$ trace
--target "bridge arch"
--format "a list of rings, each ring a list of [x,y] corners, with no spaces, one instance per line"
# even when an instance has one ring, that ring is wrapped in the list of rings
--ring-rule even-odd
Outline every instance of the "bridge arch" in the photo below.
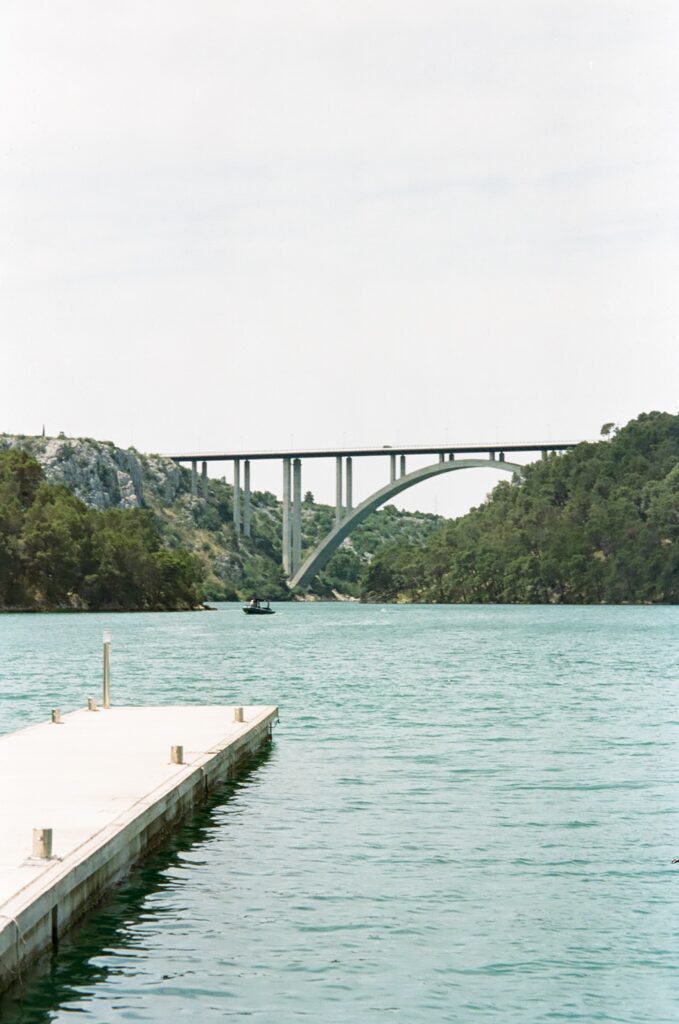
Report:
[[[490,468],[513,474],[521,474],[524,466],[496,459],[462,459],[437,463],[411,472],[391,482],[373,494],[345,516],[330,532],[320,544],[310,553],[288,582],[291,588],[307,586],[316,574],[320,571],[348,535],[370,514],[390,499],[407,489],[432,477],[452,471],[475,468]]]

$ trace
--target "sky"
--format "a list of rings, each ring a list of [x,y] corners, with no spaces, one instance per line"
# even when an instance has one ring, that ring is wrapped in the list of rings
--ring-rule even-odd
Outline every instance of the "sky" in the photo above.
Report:
[[[623,423],[644,410],[676,411],[679,358],[679,6],[671,0],[489,0],[317,2],[241,0],[2,0],[0,24],[0,431],[97,437],[151,451],[596,439],[604,422]],[[499,477],[490,470],[447,475],[404,493],[397,504],[453,516],[478,503]],[[355,500],[388,480],[387,459],[355,465]],[[320,499],[333,500],[334,466],[304,463],[304,484]],[[257,464],[252,485],[280,492],[280,465]]]

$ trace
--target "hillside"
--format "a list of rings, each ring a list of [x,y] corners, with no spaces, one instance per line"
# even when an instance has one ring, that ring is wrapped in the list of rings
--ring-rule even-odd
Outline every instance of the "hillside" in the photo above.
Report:
[[[252,497],[252,539],[237,538],[232,523],[232,487],[223,480],[209,478],[207,499],[191,495],[190,471],[165,458],[91,439],[55,438],[0,434],[0,451],[16,449],[27,452],[39,463],[48,485],[63,485],[90,510],[145,510],[151,515],[163,549],[195,555],[200,567],[202,592],[206,599],[241,599],[255,593],[264,598],[285,599],[291,597],[281,569],[282,508],[278,498],[270,492],[254,491]],[[333,594],[358,596],[362,578],[374,555],[386,545],[398,543],[413,544],[426,540],[444,520],[432,515],[401,512],[389,505],[369,517],[343,544],[310,588],[313,595],[332,598]],[[303,505],[302,536],[303,550],[311,549],[334,523],[334,508],[316,503],[308,495]]]
[[[186,610],[198,607],[201,601],[200,566],[195,558],[182,550],[172,551],[163,548],[154,515],[143,508],[90,508],[60,483],[48,483],[38,462],[26,452],[17,448],[0,450],[0,610],[99,609],[122,610]]]
[[[439,529],[423,544],[395,544],[378,553],[366,573],[362,596],[368,600],[474,603],[679,603],[679,416],[654,412],[642,415],[611,436],[528,466],[523,479],[499,483],[485,503]]]

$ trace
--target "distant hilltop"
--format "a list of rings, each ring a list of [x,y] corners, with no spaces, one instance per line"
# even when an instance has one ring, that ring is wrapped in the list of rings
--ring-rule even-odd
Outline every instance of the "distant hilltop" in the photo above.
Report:
[[[290,594],[281,565],[282,506],[273,493],[256,491],[252,495],[252,538],[236,537],[232,521],[233,488],[222,479],[209,478],[207,498],[191,494],[191,472],[165,457],[117,447],[111,442],[92,439],[0,434],[0,450],[19,449],[28,452],[39,464],[48,483],[62,484],[91,509],[146,509],[152,512],[165,549],[184,550],[194,555],[202,565],[204,598],[215,600],[248,598],[254,594],[267,599],[288,599]],[[402,512],[390,505],[370,516],[339,549],[311,587],[311,595],[328,599],[359,596],[362,580],[375,554],[387,545],[423,543],[444,520],[430,514]],[[302,508],[302,548],[313,547],[334,522],[334,508],[319,504],[307,493]]]

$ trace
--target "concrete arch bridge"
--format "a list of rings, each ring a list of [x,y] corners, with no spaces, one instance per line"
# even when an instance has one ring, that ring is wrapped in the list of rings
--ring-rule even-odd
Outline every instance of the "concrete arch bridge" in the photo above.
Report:
[[[306,587],[355,528],[371,513],[403,491],[421,482],[444,473],[475,468],[491,468],[514,475],[522,472],[524,465],[507,459],[507,453],[524,456],[531,453],[540,453],[542,457],[573,448],[577,442],[540,442],[526,444],[445,446],[393,448],[323,449],[288,451],[181,453],[169,456],[177,463],[191,463],[192,492],[197,496],[199,488],[198,466],[201,462],[200,491],[207,498],[207,463],[213,461],[233,462],[233,519],[237,533],[249,537],[251,533],[251,462],[266,460],[282,461],[283,475],[282,557],[284,570],[290,587]],[[336,486],[335,523],[324,539],[302,560],[301,536],[302,508],[302,459],[334,458]],[[355,506],[353,498],[353,467],[355,458],[387,457],[389,461],[389,478],[386,484]],[[435,457],[430,465],[406,472],[407,455]]]

